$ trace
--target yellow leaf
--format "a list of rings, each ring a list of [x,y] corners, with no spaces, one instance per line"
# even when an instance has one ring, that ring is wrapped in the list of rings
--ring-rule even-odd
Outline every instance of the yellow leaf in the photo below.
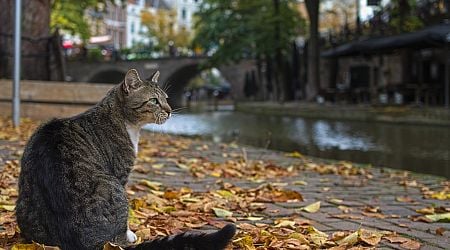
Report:
[[[336,242],[336,243],[340,245],[345,245],[350,246],[356,244],[358,242],[358,238],[359,236],[358,231],[355,231],[355,232]]]
[[[443,200],[450,199],[450,193],[447,193],[443,191],[440,192],[436,193],[433,193],[431,196],[431,198],[432,198],[440,200]]]
[[[253,243],[253,240],[251,236],[250,235],[246,235],[246,236],[239,238],[235,240],[233,240],[233,244],[234,243],[240,247],[240,249],[250,250],[254,250],[256,249]]]
[[[304,244],[308,244],[310,243],[303,234],[297,233],[299,232],[294,232],[289,235],[289,238],[297,239],[298,240],[302,243]]]
[[[143,179],[139,182],[139,183],[148,187],[151,189],[155,190],[159,190],[162,185],[162,183],[158,182],[150,181]]]
[[[302,180],[298,181],[294,181],[293,184],[296,185],[300,185],[305,186],[309,184],[305,181],[300,181]]]
[[[273,227],[281,227],[279,228],[283,227],[296,228],[294,227],[296,223],[297,222],[293,221],[285,220],[281,220]]]
[[[152,167],[152,168],[156,169],[160,170],[158,169],[162,169],[165,165],[161,163],[157,164],[153,164]]]
[[[2,209],[8,211],[14,211],[15,207],[15,205],[0,205],[0,209]]]
[[[300,153],[297,151],[293,151],[295,152],[289,153],[284,154],[289,157],[298,158],[303,158],[304,156]]]
[[[343,200],[334,198],[331,199],[327,201],[334,204],[340,204],[344,201]]]
[[[328,237],[329,236],[325,233],[318,230],[312,226],[309,226],[307,230],[312,242],[317,245],[320,246],[321,246],[327,241]]]
[[[33,242],[35,243],[29,244],[16,244],[10,249],[13,250],[60,250],[60,248],[55,246],[46,246],[42,244],[40,244]]]
[[[424,214],[434,214],[435,212],[435,211],[434,207],[424,207],[426,208],[418,209],[416,211],[417,213]]]
[[[429,215],[425,215],[425,217],[431,220],[433,221],[431,222],[439,222],[437,221],[446,222],[450,222],[450,213],[443,213],[441,214],[435,214]]]
[[[245,219],[251,221],[257,221],[262,220],[265,218],[263,217],[256,217],[248,216],[250,217],[246,217]]]
[[[309,213],[316,213],[320,208],[320,206],[321,202],[319,201],[314,203],[313,203],[300,209],[300,210],[305,211]]]
[[[234,194],[227,190],[217,190],[216,193],[223,197],[227,199],[235,197],[234,196]]]
[[[217,178],[220,177],[221,177],[222,173],[219,171],[214,171],[216,172],[211,172],[210,175]]]
[[[212,208],[216,216],[222,218],[231,217],[233,214],[233,212],[223,209],[219,208]]]
[[[114,244],[110,242],[107,243],[103,246],[103,250],[124,250],[123,248],[118,245]]]

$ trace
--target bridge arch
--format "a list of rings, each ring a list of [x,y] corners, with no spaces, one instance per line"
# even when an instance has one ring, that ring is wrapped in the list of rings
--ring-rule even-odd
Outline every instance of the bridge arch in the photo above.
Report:
[[[162,83],[163,87],[167,88],[167,90],[169,97],[168,101],[171,106],[176,107],[180,107],[182,104],[183,96],[185,87],[189,84],[190,80],[197,76],[203,70],[198,63],[184,65],[178,68],[168,76],[166,81]]]
[[[158,70],[161,72],[160,83],[165,84],[166,82],[172,86],[169,92],[169,102],[176,107],[182,103],[184,89],[190,80],[200,73],[203,69],[199,67],[207,58],[201,57],[175,57],[173,58],[163,58],[146,60],[126,61],[96,62],[91,62],[82,60],[78,61],[68,61],[66,76],[74,82],[109,83],[117,84],[123,79],[127,71],[132,68],[137,69],[143,78],[149,77],[154,71]],[[222,75],[230,84],[232,99],[237,100],[244,98],[243,89],[244,81],[246,72],[255,69],[255,62],[248,60],[239,63],[223,66],[218,68]]]

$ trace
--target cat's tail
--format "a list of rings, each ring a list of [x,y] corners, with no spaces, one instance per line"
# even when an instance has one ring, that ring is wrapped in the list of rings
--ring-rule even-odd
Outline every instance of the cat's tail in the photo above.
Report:
[[[144,242],[138,245],[134,246],[127,247],[126,249],[133,250],[166,250],[179,250],[187,249],[194,250],[223,250],[228,244],[231,239],[235,234],[236,228],[233,224],[229,224],[216,232],[207,234],[203,233],[186,232],[181,234],[169,236],[151,241]]]

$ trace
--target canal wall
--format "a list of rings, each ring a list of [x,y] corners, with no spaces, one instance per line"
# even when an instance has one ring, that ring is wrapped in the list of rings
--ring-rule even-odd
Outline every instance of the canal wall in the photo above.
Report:
[[[371,122],[379,122],[396,123],[420,125],[429,125],[450,126],[450,109],[436,107],[430,108],[422,108],[403,106],[374,107],[370,106],[346,105],[323,105],[307,103],[286,103],[282,104],[270,102],[240,102],[235,104],[235,110],[241,112],[257,114],[279,115],[284,116],[294,116],[306,118],[321,119],[344,120]]]
[[[20,87],[21,105],[21,116],[36,119],[47,119],[55,117],[68,117],[83,112],[94,105],[104,97],[108,90],[115,85],[107,84],[79,83],[59,82],[23,80]],[[11,110],[12,84],[11,80],[3,80],[0,80],[0,114],[7,116],[11,115]]]

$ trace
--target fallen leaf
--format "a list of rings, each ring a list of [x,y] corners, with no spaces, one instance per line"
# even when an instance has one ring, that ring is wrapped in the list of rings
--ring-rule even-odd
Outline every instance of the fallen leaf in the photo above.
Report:
[[[246,217],[245,219],[251,221],[257,221],[262,220],[265,218],[263,217],[256,217],[248,216],[250,217]]]
[[[359,239],[367,244],[371,246],[376,246],[381,240],[382,235],[379,233],[374,231],[362,229],[360,229],[359,232]]]
[[[309,226],[307,230],[312,242],[318,246],[320,247],[321,246],[327,241],[328,237],[329,236],[325,233],[318,230],[314,227],[313,226]]]
[[[0,205],[0,209],[2,209],[8,211],[14,211],[15,207],[15,205]]]
[[[305,181],[300,181],[302,180],[298,181],[294,181],[292,184],[296,185],[300,185],[305,186],[309,184]]]
[[[446,229],[441,227],[440,227],[435,230],[435,231],[437,235],[443,236],[445,231],[446,231]]]
[[[110,242],[107,243],[103,246],[103,250],[124,250],[123,248],[118,245],[114,244]]]
[[[274,227],[281,228],[279,227],[283,227],[296,228],[294,227],[296,223],[297,222],[293,221],[285,220],[282,220],[278,221]]]
[[[417,213],[424,214],[434,214],[435,212],[435,211],[434,207],[424,207],[426,208],[418,209],[416,211]]]
[[[153,181],[148,181],[150,180],[141,179],[139,183],[146,186],[151,189],[155,190],[159,190],[162,185],[162,183]]]
[[[43,244],[35,243],[31,243],[33,244],[16,244],[12,246],[11,250],[60,250],[60,248],[55,246],[46,246]]]
[[[413,250],[420,249],[421,245],[419,242],[413,240],[409,240],[405,242],[400,245],[400,247],[410,250]]]
[[[437,214],[425,215],[425,217],[429,219],[433,222],[450,222],[450,213],[445,213],[441,214]]]
[[[359,234],[358,231],[356,231],[354,232],[340,240],[339,239],[336,243],[339,245],[342,245],[351,246],[357,243],[358,241]]]
[[[250,235],[246,235],[246,236],[239,238],[235,240],[233,240],[233,244],[234,243],[243,249],[248,250],[256,250],[255,246],[254,246],[252,237]]]
[[[314,203],[313,203],[302,208],[300,208],[300,210],[305,211],[309,213],[316,213],[320,208],[320,206],[321,202],[319,201]]]
[[[233,212],[223,209],[219,208],[212,208],[214,212],[217,217],[224,218],[231,217],[233,214]]]
[[[396,200],[400,202],[405,202],[410,203],[415,201],[411,198],[407,196],[402,196],[400,197],[396,197]]]
[[[284,154],[289,157],[298,158],[303,158],[304,156],[300,153],[297,151],[293,151],[295,152],[289,153]]]

